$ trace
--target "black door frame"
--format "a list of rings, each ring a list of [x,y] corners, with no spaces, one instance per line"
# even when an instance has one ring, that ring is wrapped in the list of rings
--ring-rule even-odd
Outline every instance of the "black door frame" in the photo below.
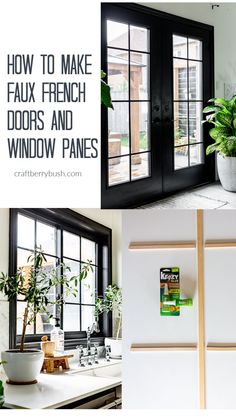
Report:
[[[150,87],[150,91],[152,107],[150,116],[151,122],[151,177],[108,187],[108,151],[107,110],[102,106],[101,143],[101,198],[102,208],[133,208],[162,198],[180,190],[184,190],[192,186],[213,182],[215,178],[214,156],[206,156],[205,171],[201,165],[179,170],[180,176],[176,170],[172,176],[170,169],[170,156],[173,138],[173,129],[172,120],[173,116],[172,103],[172,91],[168,93],[168,97],[162,98],[163,85],[167,92],[170,85],[168,80],[172,79],[172,67],[164,61],[169,59],[167,55],[163,53],[161,31],[163,23],[177,30],[182,25],[188,28],[190,37],[192,30],[195,35],[197,30],[200,39],[203,33],[208,33],[207,52],[204,56],[204,60],[209,60],[204,67],[209,69],[208,74],[203,74],[207,81],[204,86],[208,85],[211,94],[204,93],[204,105],[209,96],[214,97],[214,27],[159,11],[143,6],[131,3],[103,3],[101,16],[102,20],[101,51],[101,68],[107,73],[106,52],[106,19],[116,19],[121,22],[126,19],[134,24],[153,28],[151,33],[157,49],[163,54],[151,54],[150,72],[156,71]],[[162,141],[154,141],[161,137],[169,138],[168,144],[162,147]],[[203,172],[196,184],[193,178],[199,170]],[[204,130],[204,137],[208,142],[208,128],[205,123]],[[189,181],[187,185],[182,182],[185,171]],[[160,25],[156,25],[159,17]],[[160,121],[167,121],[161,125]]]

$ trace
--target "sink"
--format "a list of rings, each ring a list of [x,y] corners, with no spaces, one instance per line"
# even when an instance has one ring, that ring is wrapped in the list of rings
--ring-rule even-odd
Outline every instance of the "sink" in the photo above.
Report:
[[[98,366],[88,369],[84,370],[80,369],[72,371],[68,371],[68,374],[73,374],[73,375],[77,374],[87,376],[110,378],[114,377],[115,378],[121,378],[122,374],[122,369],[121,362],[113,364]]]

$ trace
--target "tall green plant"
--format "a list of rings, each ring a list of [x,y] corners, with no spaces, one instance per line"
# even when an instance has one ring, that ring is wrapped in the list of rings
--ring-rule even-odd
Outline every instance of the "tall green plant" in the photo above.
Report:
[[[105,312],[106,313],[111,312],[116,313],[118,318],[118,322],[116,334],[116,339],[118,339],[121,327],[122,317],[122,290],[116,285],[110,285],[105,289],[104,296],[105,297],[99,298],[101,297],[96,298],[95,307],[95,316],[98,320],[98,318],[101,314]]]
[[[69,273],[71,269],[63,263],[58,264],[57,266],[49,269],[46,266],[47,260],[41,248],[29,256],[27,263],[31,261],[31,265],[27,266],[28,271],[27,275],[22,267],[18,269],[15,275],[11,276],[2,272],[0,274],[0,291],[7,296],[9,301],[15,300],[19,295],[26,304],[23,317],[20,351],[24,351],[24,347],[26,327],[32,323],[38,313],[44,313],[48,315],[48,319],[53,317],[50,311],[51,306],[59,306],[64,303],[64,297],[71,295],[77,296],[78,291],[77,287],[79,281],[86,278],[89,272],[93,270],[91,265],[91,261],[87,261],[83,266],[79,275],[77,276],[68,277]],[[59,286],[63,286],[63,295],[59,295],[54,298],[50,298],[50,290],[55,289]]]
[[[212,153],[216,151],[227,157],[236,157],[236,94],[229,100],[222,98],[214,98],[207,101],[212,104],[208,106],[203,109],[203,113],[207,114],[206,118],[203,122],[207,122],[215,126],[209,131],[210,136],[216,142],[207,147],[206,154]]]
[[[101,70],[101,103],[104,105],[108,108],[113,108],[110,91],[110,87],[105,81],[106,73]]]

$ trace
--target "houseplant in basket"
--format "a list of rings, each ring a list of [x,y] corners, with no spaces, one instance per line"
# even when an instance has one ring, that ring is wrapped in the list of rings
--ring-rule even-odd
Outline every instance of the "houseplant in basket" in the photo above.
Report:
[[[59,306],[65,301],[63,297],[72,294],[76,297],[78,281],[85,279],[89,271],[93,269],[90,261],[83,265],[80,275],[69,277],[70,268],[62,263],[55,267],[49,267],[45,256],[41,248],[32,253],[27,260],[28,265],[26,270],[22,267],[18,269],[15,275],[11,276],[2,272],[0,275],[0,291],[6,295],[9,301],[14,300],[18,297],[25,303],[25,307],[22,322],[22,330],[20,348],[1,352],[1,358],[4,363],[3,367],[8,378],[8,383],[35,383],[42,366],[44,353],[41,350],[25,348],[25,336],[27,326],[33,323],[37,314],[46,314],[49,318],[53,317],[49,309],[56,305]],[[49,291],[55,290],[57,286],[63,287],[63,295],[52,297],[53,293]]]
[[[121,332],[122,320],[122,290],[116,285],[109,285],[105,290],[103,298],[97,297],[95,304],[95,317],[98,323],[99,317],[102,313],[107,313],[112,312],[113,316],[114,327],[113,329],[114,337],[105,338],[105,345],[109,345],[111,348],[111,357],[116,358],[121,358],[122,354],[122,342],[120,336]]]
[[[217,162],[219,178],[224,189],[230,191],[236,191],[236,95],[229,100],[222,98],[215,98],[208,101],[210,105],[204,108],[203,113],[207,114],[205,122],[212,123],[213,127],[209,132],[210,136],[215,142],[207,147],[206,154],[217,152]]]

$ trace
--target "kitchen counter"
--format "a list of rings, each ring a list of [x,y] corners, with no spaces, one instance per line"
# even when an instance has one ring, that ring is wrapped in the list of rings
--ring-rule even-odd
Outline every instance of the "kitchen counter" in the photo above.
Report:
[[[115,368],[121,369],[121,361],[111,360],[108,364],[105,360],[101,360],[98,365],[90,367],[79,367],[75,364],[71,364],[71,370],[56,372],[51,374],[41,373],[38,378],[38,383],[31,385],[13,385],[5,384],[5,407],[13,409],[18,408],[35,409],[58,408],[115,387],[121,384],[121,375],[116,373],[112,376],[113,372],[108,372]]]

